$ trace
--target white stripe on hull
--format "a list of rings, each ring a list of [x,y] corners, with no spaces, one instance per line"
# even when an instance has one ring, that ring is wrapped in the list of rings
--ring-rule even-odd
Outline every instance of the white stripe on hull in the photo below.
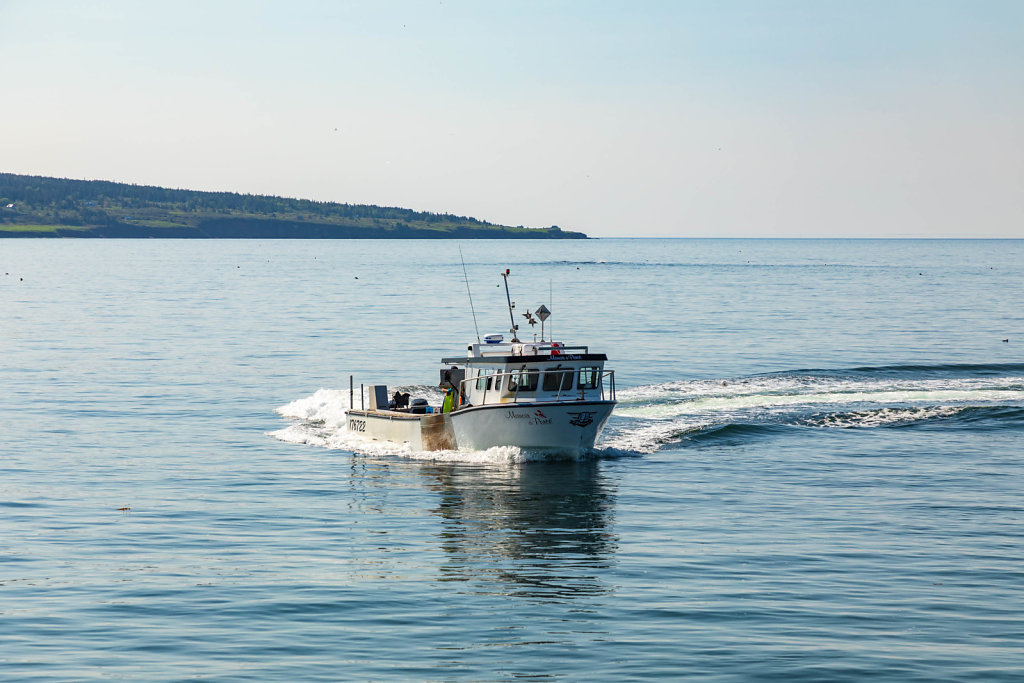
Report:
[[[452,425],[459,448],[482,450],[496,446],[514,445],[522,448],[577,453],[592,449],[615,405],[614,401],[588,402],[575,403],[523,403],[479,406],[452,413]]]

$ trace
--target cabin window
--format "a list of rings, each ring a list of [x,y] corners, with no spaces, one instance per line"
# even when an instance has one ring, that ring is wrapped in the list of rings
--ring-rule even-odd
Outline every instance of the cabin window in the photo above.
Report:
[[[561,383],[562,370],[550,370],[545,372],[543,383],[543,391],[548,392],[557,392]]]
[[[574,372],[570,369],[556,369],[545,372],[543,383],[543,390],[547,392],[567,391],[572,389],[573,379]]]
[[[487,370],[479,370],[476,383],[476,389],[480,391],[490,390],[491,386],[491,371]]]
[[[509,392],[516,392],[518,386],[518,393],[531,392],[537,389],[539,377],[539,369],[526,369],[511,376],[509,383]]]
[[[597,387],[600,380],[600,368],[594,367],[588,367],[586,368],[581,368],[579,372],[579,383],[578,385],[580,389],[593,389]]]

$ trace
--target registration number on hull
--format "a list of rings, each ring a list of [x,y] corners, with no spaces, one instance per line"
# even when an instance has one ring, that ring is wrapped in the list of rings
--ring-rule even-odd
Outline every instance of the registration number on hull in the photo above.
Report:
[[[366,421],[359,419],[349,419],[349,430],[357,432],[366,432]]]

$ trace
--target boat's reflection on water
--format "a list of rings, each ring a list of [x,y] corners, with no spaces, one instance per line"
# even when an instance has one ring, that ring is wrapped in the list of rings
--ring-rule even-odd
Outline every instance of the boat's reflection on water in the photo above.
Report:
[[[528,463],[501,468],[441,464],[422,466],[430,488],[440,495],[436,511],[443,521],[440,544],[447,558],[441,568],[441,580],[469,582],[470,590],[486,592],[496,591],[532,598],[567,599],[603,593],[609,589],[600,576],[613,560],[616,540],[612,531],[614,495],[602,473],[599,461],[557,461]]]

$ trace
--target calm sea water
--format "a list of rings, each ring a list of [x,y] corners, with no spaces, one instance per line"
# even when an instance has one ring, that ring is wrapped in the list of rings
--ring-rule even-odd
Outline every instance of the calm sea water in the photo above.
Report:
[[[499,273],[508,266],[518,310],[549,304],[556,337],[609,353],[621,401],[596,452],[580,461],[548,460],[512,449],[426,455],[360,442],[342,429],[350,375],[432,396],[440,356],[458,353],[475,335],[455,242],[3,240],[0,248],[0,679],[455,680],[696,678],[702,680],[1022,680],[1024,664],[1024,241],[597,240],[584,242],[462,242],[481,334],[507,330]]]

